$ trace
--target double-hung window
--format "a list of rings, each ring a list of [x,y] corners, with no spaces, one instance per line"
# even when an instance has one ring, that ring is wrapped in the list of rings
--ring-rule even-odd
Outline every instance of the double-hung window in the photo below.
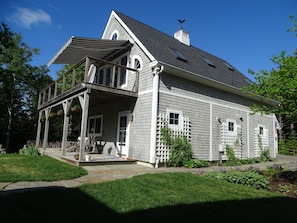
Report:
[[[97,116],[93,116],[89,118],[88,132],[89,134],[87,135],[102,136],[103,117],[103,115],[99,115]]]

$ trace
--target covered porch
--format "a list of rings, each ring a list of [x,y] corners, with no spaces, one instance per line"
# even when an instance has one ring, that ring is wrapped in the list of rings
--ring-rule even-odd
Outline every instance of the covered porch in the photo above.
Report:
[[[112,60],[123,55],[127,55],[131,45],[128,41],[110,41],[80,38],[78,42],[73,36],[58,53],[50,63],[60,63],[75,64],[60,77],[39,93],[39,101],[38,105],[39,115],[36,142],[36,146],[44,153],[58,154],[62,159],[66,159],[83,165],[85,161],[89,163],[105,160],[125,160],[129,157],[121,158],[121,148],[118,148],[120,137],[111,130],[112,137],[108,136],[107,138],[113,138],[111,147],[116,148],[116,154],[105,153],[102,151],[95,150],[98,144],[107,139],[102,136],[102,129],[94,129],[90,134],[90,125],[94,125],[89,119],[91,113],[96,113],[96,111],[118,101],[128,101],[131,105],[137,99],[138,91],[139,71],[128,67],[128,63],[123,60],[124,64],[114,63]],[[55,148],[50,148],[53,143],[49,139],[50,123],[54,117],[59,119],[62,123],[61,139],[59,149]],[[76,151],[79,156],[78,160],[74,160],[73,151],[69,151],[69,142],[74,140],[69,138],[70,126],[73,115],[79,116],[79,130],[77,136],[77,144]],[[86,161],[86,156],[91,152],[92,159]],[[74,63],[78,58],[83,58],[78,62]],[[92,138],[92,143],[87,142]],[[100,45],[101,50],[97,50]],[[89,150],[92,146],[92,151]]]
[[[76,160],[74,156],[77,152],[66,152],[65,155],[61,155],[61,148],[55,148],[49,147],[45,149],[39,148],[40,153],[64,162],[77,166],[86,166],[101,165],[122,164],[128,164],[137,163],[137,161],[135,160],[124,158],[120,156],[116,155],[102,154],[93,154],[85,153],[85,155],[89,155],[89,159],[87,161],[85,158],[81,160]]]

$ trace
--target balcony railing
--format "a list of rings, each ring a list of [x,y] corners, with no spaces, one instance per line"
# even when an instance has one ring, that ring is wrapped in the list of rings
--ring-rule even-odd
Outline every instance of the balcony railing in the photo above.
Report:
[[[86,57],[72,67],[65,73],[60,77],[49,85],[39,93],[39,101],[38,106],[40,106],[51,101],[53,101],[59,96],[68,92],[78,86],[82,86],[82,83],[89,83],[106,87],[111,88],[119,89],[138,93],[139,75],[139,71],[125,66],[100,59],[92,57]]]

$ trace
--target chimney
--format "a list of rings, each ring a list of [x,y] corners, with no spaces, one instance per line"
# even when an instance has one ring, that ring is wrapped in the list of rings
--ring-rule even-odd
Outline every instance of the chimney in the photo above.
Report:
[[[178,19],[178,21],[180,24],[180,30],[176,31],[174,34],[174,38],[187,45],[190,46],[190,42],[189,33],[187,31],[183,30],[183,22],[184,24],[185,20]]]
[[[190,46],[190,42],[189,33],[186,31],[181,29],[174,33],[174,38],[187,45]]]

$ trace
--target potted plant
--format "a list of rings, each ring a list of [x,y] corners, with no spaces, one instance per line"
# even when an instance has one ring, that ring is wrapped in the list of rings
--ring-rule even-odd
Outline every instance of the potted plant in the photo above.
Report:
[[[54,112],[50,112],[49,117],[52,118],[56,115],[55,114]]]
[[[74,153],[74,158],[75,160],[79,160],[79,154],[77,152],[75,155]]]
[[[79,104],[75,104],[75,105],[71,107],[71,111],[73,112],[79,110],[80,109],[80,105]]]
[[[61,109],[60,108],[57,112],[58,117],[59,116],[63,114],[63,110]]]

